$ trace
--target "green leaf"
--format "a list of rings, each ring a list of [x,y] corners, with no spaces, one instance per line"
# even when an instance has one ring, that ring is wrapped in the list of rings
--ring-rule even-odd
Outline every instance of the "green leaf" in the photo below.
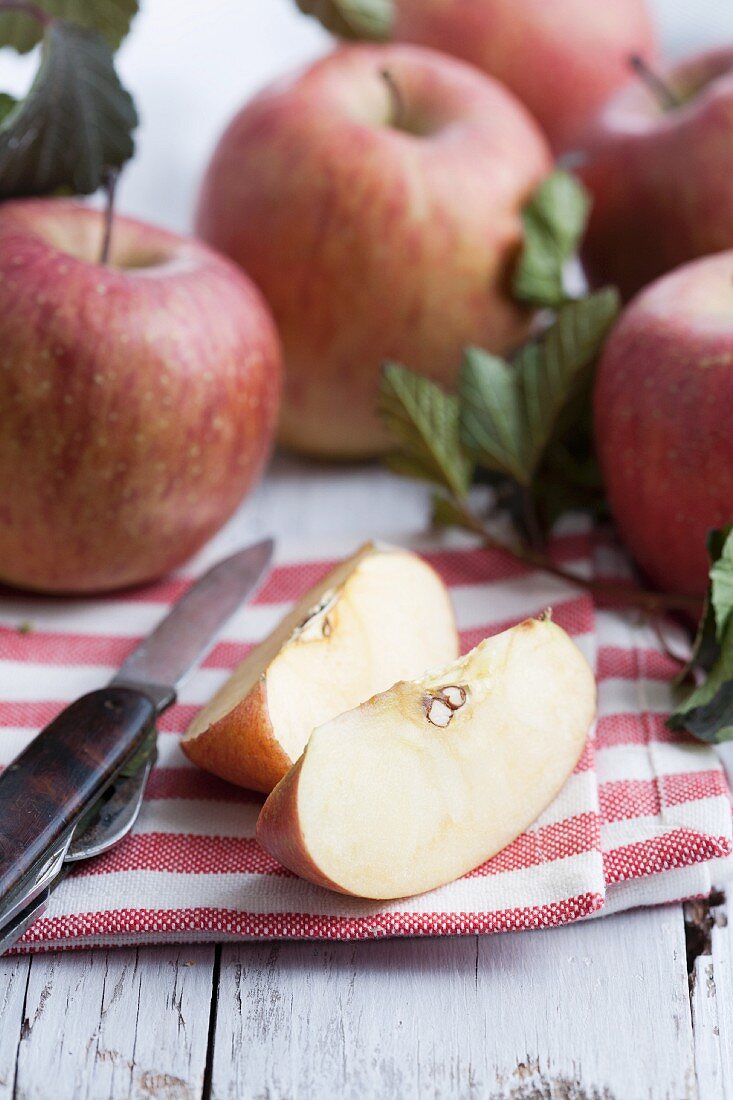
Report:
[[[566,410],[588,382],[599,352],[619,309],[619,300],[615,290],[605,290],[580,301],[565,304],[542,341],[529,344],[519,351],[512,364],[478,349],[467,349],[459,384],[461,440],[479,464],[510,476],[522,486],[530,486]]]
[[[717,640],[721,642],[725,635],[733,612],[733,532],[729,528],[720,552],[714,560],[710,572],[710,603],[714,616]],[[720,536],[723,532],[716,532],[715,535]],[[716,550],[713,544],[712,551]]]
[[[433,382],[395,363],[387,363],[383,369],[379,393],[379,411],[391,435],[399,445],[397,451],[387,456],[386,461],[393,470],[411,477],[420,478],[445,487],[458,497],[464,496],[470,483],[472,468],[460,445],[458,429],[458,403],[455,397],[447,394]]]
[[[49,15],[100,32],[112,49],[116,49],[129,30],[131,21],[138,10],[137,0],[36,0],[37,6]],[[43,38],[43,27],[37,20],[24,12],[0,12],[0,46],[9,46],[21,53],[29,52]]]
[[[522,392],[522,380],[517,369],[501,358],[476,348],[468,348],[465,352],[459,387],[460,409],[460,433],[462,441],[474,454],[479,463],[491,470],[508,474],[521,484],[528,484],[531,479],[531,459],[525,426]]]
[[[707,541],[711,562],[709,587],[690,662],[678,679],[683,679],[698,669],[708,673],[706,680],[692,691],[685,700],[670,716],[667,724],[672,729],[686,731],[698,739],[709,742],[718,742],[733,739],[733,526],[711,531]]]
[[[316,17],[326,29],[340,38],[353,40],[385,41],[390,38],[394,19],[394,0],[295,0],[302,13]]]
[[[78,194],[87,194],[99,189],[106,169],[119,167],[133,154],[132,132],[138,121],[132,100],[120,83],[114,68],[111,51],[99,34],[59,20],[51,24],[44,35],[40,66],[26,98],[0,122],[0,199],[50,193],[65,186]]]
[[[670,715],[667,724],[672,730],[684,730],[699,740],[715,743],[733,739],[733,627],[729,626],[721,645],[721,652],[705,683],[694,689],[682,705]]]
[[[514,275],[513,286],[515,298],[534,306],[555,308],[563,304],[568,298],[564,288],[564,269],[567,262],[575,255],[586,225],[590,209],[590,196],[580,181],[564,170],[557,170],[543,181],[523,211],[524,242]]]
[[[729,579],[726,562],[730,563],[733,547],[732,541],[733,525],[722,529],[709,531],[707,538],[707,548],[711,563],[708,588],[701,617],[693,644],[690,659],[675,679],[678,684],[684,683],[698,669],[709,673],[720,656],[721,648],[720,640],[727,628],[733,603],[733,595],[728,587]],[[729,601],[727,613],[723,594],[727,589]]]

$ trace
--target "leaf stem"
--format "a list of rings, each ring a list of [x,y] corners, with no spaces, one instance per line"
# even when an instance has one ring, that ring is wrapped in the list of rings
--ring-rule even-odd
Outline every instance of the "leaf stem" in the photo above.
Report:
[[[464,502],[454,498],[452,503],[465,528],[480,536],[485,546],[508,554],[523,563],[544,571],[557,578],[589,592],[628,607],[634,607],[650,614],[673,611],[689,612],[699,615],[703,603],[697,597],[693,597],[638,588],[630,584],[585,578],[558,565],[543,552],[521,543],[507,544],[493,535],[479,518],[466,507]]]
[[[104,175],[103,187],[106,193],[106,200],[104,212],[104,227],[101,250],[99,260],[100,265],[107,265],[109,261],[114,215],[114,204],[117,184],[119,176],[119,171],[115,169],[106,169]]]
[[[45,27],[51,25],[54,21],[53,17],[39,5],[29,0],[0,0],[0,11],[13,11],[28,15]]]
[[[682,106],[682,101],[672,89],[647,63],[640,55],[634,54],[629,57],[629,65],[634,72],[646,86],[655,98],[663,110],[667,111],[676,109]]]

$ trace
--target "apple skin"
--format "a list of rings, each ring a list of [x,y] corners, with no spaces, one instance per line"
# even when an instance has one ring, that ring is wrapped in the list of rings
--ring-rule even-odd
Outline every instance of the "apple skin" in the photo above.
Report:
[[[595,394],[595,425],[598,450],[611,508],[622,535],[645,573],[657,586],[673,592],[703,596],[709,567],[705,541],[709,530],[733,521],[733,432],[730,425],[733,406],[733,251],[693,261],[652,284],[629,304],[608,339],[599,365]]]
[[[261,296],[236,267],[199,243],[120,216],[115,218],[110,266],[97,264],[102,234],[101,216],[91,209],[63,200],[27,200],[0,205],[0,518],[0,581],[36,590],[80,593],[114,589],[152,580],[183,562],[223,524],[260,472],[267,457],[276,420],[281,370],[277,334]]]
[[[305,755],[302,755],[279,782],[268,796],[260,812],[256,825],[256,835],[259,844],[284,866],[294,871],[298,876],[319,886],[335,892],[354,896],[324,873],[311,857],[301,828],[298,810],[298,788]]]
[[[626,299],[659,276],[688,261],[733,247],[733,188],[729,185],[733,171],[733,47],[703,54],[661,74],[670,87],[692,97],[680,107],[664,112],[644,85],[631,86],[612,99],[598,117],[586,143],[580,173],[594,200],[582,252],[583,264],[592,286],[615,284]]]
[[[182,749],[192,762],[236,785],[268,794],[288,771],[293,763],[283,750],[274,733],[269,717],[266,685],[263,678],[224,720],[213,723],[190,743],[183,740]]]
[[[387,449],[387,437],[376,413],[378,375],[384,359],[396,359],[449,386],[457,378],[463,346],[475,343],[502,354],[522,341],[530,328],[532,313],[511,299],[510,274],[521,240],[521,208],[551,167],[549,148],[527,110],[497,83],[463,63],[428,50],[406,46],[347,46],[339,49],[301,73],[266,89],[234,118],[219,143],[205,177],[198,206],[197,227],[202,238],[239,262],[259,286],[271,306],[284,345],[285,387],[279,437],[289,447],[325,457],[368,457]],[[382,72],[390,73],[399,97],[399,109]],[[403,130],[393,125],[398,108]]]
[[[395,0],[392,39],[435,47],[470,62],[505,84],[530,110],[542,126],[556,152],[564,152],[576,145],[602,104],[630,78],[628,58],[637,53],[652,64],[657,54],[655,35],[647,4],[642,0],[615,0],[599,4],[578,0]]]

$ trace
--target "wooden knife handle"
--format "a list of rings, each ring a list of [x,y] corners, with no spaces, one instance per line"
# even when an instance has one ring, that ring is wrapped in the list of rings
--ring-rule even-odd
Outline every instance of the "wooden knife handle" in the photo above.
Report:
[[[153,725],[156,715],[154,702],[131,688],[112,686],[85,695],[69,706],[47,726],[0,776],[0,900],[14,888],[50,846],[59,840],[78,815],[102,790],[127,757],[142,741]]]

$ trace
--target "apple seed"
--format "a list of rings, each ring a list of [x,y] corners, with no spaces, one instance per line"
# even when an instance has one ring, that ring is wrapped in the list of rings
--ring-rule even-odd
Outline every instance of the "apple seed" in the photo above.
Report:
[[[467,696],[465,688],[460,685],[449,685],[441,689],[439,696],[449,707],[452,711],[456,711],[465,704]]]
[[[329,611],[336,601],[338,596],[338,591],[330,588],[309,611],[305,617],[293,632],[293,638],[308,640],[319,637],[329,637],[333,629],[332,624],[327,614],[321,623],[315,621]]]
[[[441,696],[428,696],[425,699],[426,715],[429,721],[435,726],[441,728],[446,728],[449,724],[453,716],[453,708]]]

